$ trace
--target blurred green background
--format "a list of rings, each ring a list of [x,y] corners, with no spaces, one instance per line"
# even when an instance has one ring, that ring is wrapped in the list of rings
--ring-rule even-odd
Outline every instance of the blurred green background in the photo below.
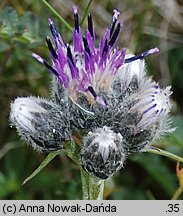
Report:
[[[10,106],[10,102],[18,96],[28,96],[32,95],[44,97],[49,96],[49,89],[50,77],[47,71],[36,61],[32,58],[31,53],[35,52],[47,59],[49,54],[45,44],[45,37],[50,34],[46,20],[50,17],[53,19],[66,42],[71,41],[71,34],[45,7],[41,1],[31,0],[1,0],[0,3],[0,199],[81,199],[81,183],[79,170],[75,164],[63,154],[58,156],[38,175],[25,185],[21,186],[22,181],[45,159],[46,154],[40,154],[34,151],[19,139],[15,129],[11,129],[8,122]],[[118,9],[121,13],[121,18],[124,24],[118,42],[119,47],[126,47],[136,54],[148,49],[158,46],[160,49],[160,53],[146,57],[148,73],[153,75],[154,79],[163,86],[168,85],[172,85],[173,93],[172,97],[173,103],[172,115],[173,125],[178,127],[175,133],[153,144],[159,147],[183,157],[183,1],[173,0],[104,0],[93,0],[90,8],[90,12],[93,17],[97,38],[102,35],[112,18],[112,12],[114,8]],[[175,173],[176,162],[164,157],[145,153],[130,155],[126,163],[125,168],[123,169],[106,182],[105,199],[171,199],[173,195],[179,186],[179,182]],[[75,4],[79,7],[79,15],[81,19],[88,1],[89,0],[50,0],[49,2],[59,13],[63,17],[73,26],[73,20],[72,5]],[[83,29],[87,26],[84,22]],[[179,199],[183,198],[182,194]]]

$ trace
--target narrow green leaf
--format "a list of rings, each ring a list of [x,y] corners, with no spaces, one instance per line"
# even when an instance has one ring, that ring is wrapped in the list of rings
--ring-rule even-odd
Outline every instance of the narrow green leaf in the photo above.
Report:
[[[180,162],[183,162],[183,158],[167,151],[157,148],[153,148],[155,149],[151,149],[143,150],[143,152],[151,153],[164,156]]]
[[[80,23],[80,26],[82,26],[88,13],[90,6],[92,2],[92,0],[90,0],[88,3],[83,16]]]
[[[58,18],[58,19],[68,30],[72,31],[72,26],[63,19],[65,18],[62,18],[54,8],[45,0],[41,0],[42,2],[54,16]]]
[[[48,164],[49,163],[60,153],[60,149],[59,151],[56,151],[49,154],[46,158],[39,166],[32,174],[23,181],[22,185],[23,185],[33,178],[34,177],[45,168]]]

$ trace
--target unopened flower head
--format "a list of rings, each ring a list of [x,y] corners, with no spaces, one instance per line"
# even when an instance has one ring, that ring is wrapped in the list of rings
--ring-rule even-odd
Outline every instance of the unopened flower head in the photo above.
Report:
[[[60,108],[51,102],[44,99],[33,97],[29,97],[23,98],[17,98],[11,105],[11,109],[10,120],[11,124],[15,125],[19,134],[23,139],[28,141],[33,147],[39,151],[52,151],[60,149],[63,147],[63,142],[70,139],[70,131],[69,122],[66,115],[62,112]]]
[[[82,150],[81,151],[81,161],[83,166],[86,171],[95,175],[100,178],[104,179],[107,178],[112,175],[123,166],[123,162],[125,161],[125,156],[124,151],[122,145],[122,138],[121,134],[117,134],[113,132],[110,128],[104,126],[103,128],[99,128],[97,129],[93,132],[89,132],[87,136],[85,137]]]
[[[137,127],[136,125],[137,130],[142,130],[155,123],[157,123],[161,121],[165,118],[166,118],[169,112],[171,107],[171,102],[170,104],[169,96],[173,93],[170,91],[170,87],[166,87],[165,89],[161,89],[158,83],[152,82],[149,79],[142,87],[140,90],[138,98],[139,101],[133,106],[131,110],[135,110],[141,113],[142,114],[142,118],[139,123],[138,121]]]
[[[114,10],[112,21],[99,41],[99,45],[95,47],[96,41],[94,27],[91,15],[88,16],[88,27],[84,36],[79,25],[79,19],[77,7],[73,6],[75,26],[73,30],[73,44],[65,44],[61,36],[57,31],[52,19],[48,19],[48,23],[52,34],[52,39],[47,37],[46,40],[50,53],[52,63],[48,62],[38,55],[33,52],[33,57],[43,64],[53,76],[52,87],[52,96],[51,101],[45,100],[45,103],[49,104],[51,108],[47,109],[39,102],[40,99],[30,98],[18,99],[12,104],[11,116],[11,120],[21,135],[23,130],[23,137],[35,147],[37,144],[42,149],[50,151],[61,148],[66,141],[73,141],[73,133],[80,132],[83,136],[81,150],[81,163],[86,171],[100,178],[106,178],[113,174],[122,167],[127,156],[132,152],[139,152],[144,148],[149,148],[154,139],[167,132],[171,132],[169,121],[169,113],[171,106],[169,97],[171,94],[170,88],[161,89],[160,86],[147,76],[144,58],[149,55],[158,52],[159,48],[154,48],[137,55],[127,54],[125,48],[119,49],[116,44],[123,23],[119,19],[119,12]],[[22,100],[26,101],[24,113],[18,112],[22,106],[16,104]],[[53,129],[59,132],[55,140],[53,134]],[[35,106],[29,105],[32,99]],[[35,128],[34,121],[40,126]]]

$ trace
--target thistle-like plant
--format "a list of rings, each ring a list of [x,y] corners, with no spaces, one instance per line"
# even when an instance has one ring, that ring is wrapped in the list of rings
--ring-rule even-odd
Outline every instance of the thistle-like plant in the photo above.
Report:
[[[154,48],[137,55],[129,54],[125,48],[121,49],[115,46],[122,26],[122,22],[118,20],[119,12],[114,9],[112,20],[104,35],[101,38],[98,46],[95,45],[96,38],[92,18],[90,14],[88,17],[88,27],[84,36],[80,28],[77,7],[73,6],[75,26],[73,32],[73,44],[64,43],[52,20],[48,18],[48,22],[52,35],[52,39],[46,38],[47,45],[50,52],[51,64],[37,54],[33,53],[33,57],[43,64],[53,77],[52,82],[52,94],[50,99],[45,99],[33,97],[18,97],[11,105],[10,122],[16,127],[19,134],[23,139],[38,151],[51,152],[63,149],[80,167],[82,174],[84,197],[86,199],[102,198],[103,180],[110,177],[123,167],[125,161],[131,153],[138,153],[151,148],[154,140],[165,134],[173,131],[170,126],[170,122],[169,114],[171,107],[170,96],[172,93],[170,87],[162,88],[154,81],[148,77],[144,58],[150,54],[158,52],[159,48]],[[88,189],[87,180],[91,183]]]

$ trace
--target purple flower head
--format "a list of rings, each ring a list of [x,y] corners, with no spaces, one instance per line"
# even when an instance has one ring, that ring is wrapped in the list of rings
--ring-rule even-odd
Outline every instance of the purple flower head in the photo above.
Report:
[[[32,54],[38,61],[44,64],[47,69],[57,77],[60,83],[67,91],[72,100],[76,101],[80,96],[85,96],[90,104],[94,104],[96,102],[104,106],[106,105],[104,100],[100,94],[100,90],[107,93],[111,91],[112,85],[120,72],[120,69],[123,65],[136,60],[141,59],[150,54],[158,51],[157,47],[133,57],[125,59],[126,50],[125,48],[121,50],[115,47],[121,28],[122,24],[118,19],[120,13],[116,10],[114,10],[112,20],[110,26],[106,30],[103,37],[101,37],[98,48],[95,45],[95,33],[91,15],[88,15],[88,27],[84,36],[79,25],[79,21],[77,7],[73,5],[74,18],[75,26],[73,30],[73,45],[65,44],[59,33],[58,33],[52,20],[48,18],[48,21],[52,35],[52,40],[54,41],[54,45],[49,37],[45,38],[49,49],[52,62],[52,66],[47,62],[36,54]]]
[[[73,30],[73,41],[72,45],[65,43],[59,33],[58,33],[52,20],[48,18],[48,22],[52,35],[52,39],[46,37],[46,42],[49,50],[52,63],[49,63],[37,54],[33,53],[33,57],[43,64],[53,76],[52,85],[52,98],[48,100],[34,97],[20,98],[16,99],[11,105],[10,122],[16,127],[18,132],[24,140],[28,141],[33,147],[40,151],[53,151],[61,149],[70,142],[74,142],[78,134],[81,145],[79,152],[80,163],[86,171],[102,179],[108,178],[118,170],[123,167],[125,159],[133,152],[140,152],[145,148],[150,148],[152,142],[161,135],[173,131],[170,127],[169,113],[171,108],[171,103],[169,98],[171,94],[170,87],[161,89],[159,85],[147,76],[144,58],[149,55],[158,52],[159,48],[154,48],[136,55],[127,54],[125,48],[119,49],[116,44],[122,26],[122,22],[118,20],[119,16],[119,12],[114,9],[112,20],[109,26],[99,41],[99,45],[95,47],[95,33],[91,15],[88,16],[88,28],[83,36],[80,28],[77,7],[73,5],[74,18],[75,26]]]

